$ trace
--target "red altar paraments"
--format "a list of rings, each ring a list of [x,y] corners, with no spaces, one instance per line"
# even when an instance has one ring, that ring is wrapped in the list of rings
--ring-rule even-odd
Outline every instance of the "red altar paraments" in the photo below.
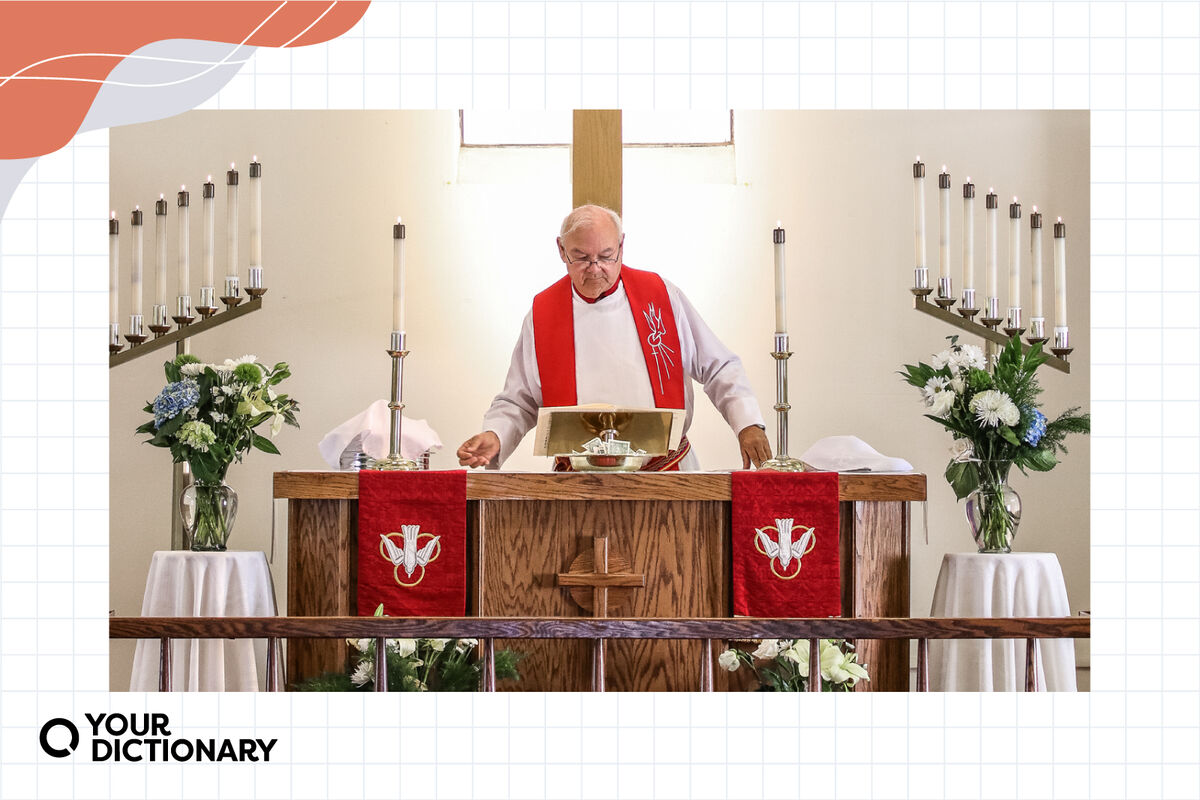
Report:
[[[357,606],[359,615],[371,615],[382,602],[384,616],[465,616],[466,606],[466,471],[387,471],[363,470],[359,476],[358,565]]]
[[[761,617],[824,617],[841,615],[838,473],[796,473],[739,471],[732,474],[732,554],[733,606],[735,615]]]

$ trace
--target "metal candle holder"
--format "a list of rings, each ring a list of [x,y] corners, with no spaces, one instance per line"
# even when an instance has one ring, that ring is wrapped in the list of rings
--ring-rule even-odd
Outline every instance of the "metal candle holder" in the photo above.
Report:
[[[403,360],[410,353],[406,347],[406,333],[402,331],[392,331],[390,345],[387,351],[392,360],[392,376],[391,399],[389,403],[390,417],[390,448],[388,456],[377,461],[374,468],[380,470],[416,470],[420,467],[416,462],[403,457],[401,453],[402,414],[403,406]]]
[[[148,338],[145,331],[143,314],[131,314],[130,317],[129,333],[125,335],[125,339],[129,342],[132,348],[143,343]]]
[[[1052,353],[1065,361],[1069,355],[1073,350],[1069,343],[1069,326],[1055,326],[1054,333],[1054,345],[1050,348]]]
[[[109,327],[110,332],[109,339],[109,347],[110,355],[120,352],[124,347],[121,340],[120,326],[118,322],[112,322]]]
[[[166,304],[156,304],[152,306],[152,319],[151,324],[147,326],[154,334],[155,338],[159,338],[168,332],[171,326],[168,320]]]
[[[975,306],[975,289],[971,288],[964,288],[959,307],[955,310],[965,319],[970,320],[981,310]]]
[[[195,320],[195,316],[191,312],[191,299],[190,295],[179,295],[177,298],[177,305],[176,314],[171,318],[181,327],[191,324]]]
[[[262,267],[249,267],[249,284],[245,289],[246,294],[253,299],[261,298],[267,292],[267,288],[262,285]]]
[[[777,412],[778,436],[777,454],[772,458],[761,463],[760,468],[789,472],[803,471],[803,464],[800,460],[787,455],[788,419],[788,412],[791,406],[788,401],[787,372],[787,361],[792,355],[789,349],[789,334],[776,332],[774,339],[775,348],[771,353],[776,362],[777,399],[774,407]]]
[[[227,275],[225,278],[225,294],[219,299],[230,309],[235,307],[243,300],[240,296],[240,278],[235,275]]]
[[[1045,317],[1032,317],[1030,320],[1030,335],[1027,339],[1028,344],[1045,344],[1048,340],[1045,334]]]
[[[209,286],[201,286],[200,302],[195,306],[195,310],[203,319],[207,319],[218,311],[218,307],[216,304],[215,287]]]
[[[938,283],[938,290],[934,299],[938,306],[944,309],[948,309],[953,306],[956,301],[954,295],[952,278],[939,278]]]
[[[1026,330],[1022,322],[1023,312],[1022,307],[1018,306],[1009,307],[1009,313],[1006,326],[1003,330],[1010,337],[1023,335]]]

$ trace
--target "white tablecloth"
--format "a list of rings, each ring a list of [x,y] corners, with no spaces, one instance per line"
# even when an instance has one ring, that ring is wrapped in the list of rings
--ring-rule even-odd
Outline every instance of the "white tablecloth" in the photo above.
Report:
[[[259,551],[194,552],[186,551],[158,551],[153,554],[142,607],[142,616],[273,616],[277,614],[271,573],[264,553]],[[180,640],[172,642],[172,691],[255,691],[265,687],[266,640],[236,639]],[[130,691],[157,691],[160,645],[158,640],[139,640],[136,648],[130,686]],[[282,670],[278,659],[275,668]]]
[[[1066,587],[1057,557],[1051,553],[1015,553],[1003,555],[963,553],[945,555],[936,585],[931,612],[932,617],[1015,617],[1070,616]],[[931,640],[930,645],[931,689],[935,691],[1018,691],[1024,688],[1025,640],[998,639],[994,640]],[[1049,691],[1076,691],[1074,641],[1070,639],[1044,639],[1040,641],[1039,684]]]

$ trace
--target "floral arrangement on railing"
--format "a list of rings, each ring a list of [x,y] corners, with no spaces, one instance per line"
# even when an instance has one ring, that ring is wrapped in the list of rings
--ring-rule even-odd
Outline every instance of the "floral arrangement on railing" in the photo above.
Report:
[[[1007,484],[1008,471],[1014,463],[1022,471],[1049,471],[1059,462],[1058,454],[1067,452],[1063,442],[1069,433],[1090,433],[1090,416],[1076,407],[1067,409],[1051,422],[1041,410],[1037,398],[1042,391],[1035,371],[1048,359],[1038,342],[1026,353],[1015,335],[998,354],[990,372],[981,347],[959,344],[953,335],[948,348],[933,356],[930,364],[904,365],[903,380],[920,390],[929,418],[951,432],[954,440],[945,476],[959,500],[968,497],[967,514],[981,552],[1009,552],[1020,514],[1020,500]]]
[[[388,691],[423,692],[427,691],[468,692],[479,690],[482,673],[482,664],[476,653],[477,639],[458,639],[418,638],[418,639],[386,639],[387,679]],[[356,654],[355,668],[348,674],[332,672],[302,681],[293,688],[298,691],[374,691],[376,640],[372,638],[346,639]],[[497,680],[507,679],[520,680],[516,665],[525,655],[506,649],[495,652],[495,672]],[[383,605],[376,609],[374,616],[383,617]]]
[[[767,639],[761,641],[755,650],[751,652],[736,648],[727,649],[718,658],[719,666],[733,673],[744,665],[752,671],[762,690],[782,692],[807,691],[810,672],[810,640]],[[821,691],[852,691],[859,680],[870,680],[866,665],[859,664],[852,644],[842,639],[821,639],[820,644],[820,663]]]

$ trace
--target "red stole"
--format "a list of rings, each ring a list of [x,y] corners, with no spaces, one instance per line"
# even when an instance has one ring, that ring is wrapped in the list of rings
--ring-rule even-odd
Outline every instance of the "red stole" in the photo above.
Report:
[[[643,353],[656,408],[685,409],[685,384],[678,332],[665,283],[657,274],[622,266],[620,278],[623,282]],[[536,356],[542,388],[542,405],[548,407],[577,405],[577,398],[572,286],[568,275],[534,297],[532,312]]]

